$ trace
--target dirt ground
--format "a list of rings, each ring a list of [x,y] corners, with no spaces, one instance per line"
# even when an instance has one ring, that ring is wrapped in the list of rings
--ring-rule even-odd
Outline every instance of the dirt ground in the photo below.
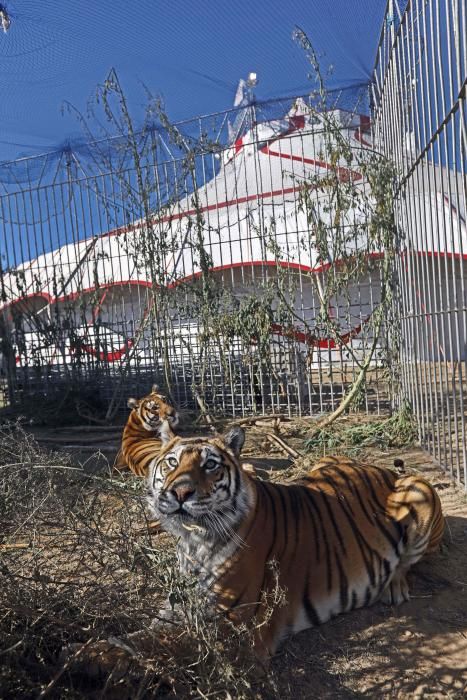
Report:
[[[440,494],[447,525],[442,551],[418,563],[409,574],[411,601],[395,609],[381,604],[341,616],[317,628],[303,632],[287,641],[273,661],[271,670],[277,677],[277,698],[356,698],[360,697],[409,698],[462,698],[467,696],[467,497],[434,464],[428,455],[417,447],[399,448],[366,447],[356,450],[359,459],[391,468],[395,458],[403,458],[407,472],[417,472],[428,478]],[[248,427],[244,458],[253,464],[261,478],[286,479],[293,477],[297,470],[282,451],[265,440],[264,431]],[[89,444],[89,433],[71,432],[37,433],[40,442],[59,451],[64,446],[76,456],[85,444],[88,449],[97,449],[99,439],[97,431]],[[280,432],[289,445],[299,450],[303,448],[303,437],[309,427],[299,420],[281,425]],[[118,430],[102,436],[106,456],[98,459],[98,465],[111,459],[118,446]],[[158,535],[152,537],[152,546],[157,547]],[[233,696],[224,693],[210,696],[228,698]],[[88,468],[95,464],[86,456],[85,460]],[[0,692],[0,698],[13,697]],[[344,446],[332,451],[347,451]],[[105,697],[90,693],[89,697]],[[304,462],[314,461],[311,455]],[[119,537],[126,537],[121,528]],[[118,694],[112,697],[132,697]],[[125,585],[122,573],[121,586]]]

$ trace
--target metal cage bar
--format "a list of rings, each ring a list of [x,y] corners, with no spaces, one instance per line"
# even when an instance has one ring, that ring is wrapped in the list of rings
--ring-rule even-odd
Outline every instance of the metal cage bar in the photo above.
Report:
[[[400,305],[399,312],[402,339],[401,356],[402,380],[400,397],[410,399],[418,421],[421,442],[456,480],[467,488],[467,404],[466,400],[467,324],[466,137],[466,87],[467,83],[466,0],[410,0],[399,20],[394,12],[394,0],[389,0],[376,60],[373,83],[373,118],[376,137],[381,149],[393,158],[398,168],[395,211],[402,243],[397,267]]]
[[[84,404],[98,394],[102,403],[114,406],[129,393],[142,394],[153,381],[167,385],[180,405],[192,406],[201,390],[212,410],[228,415],[273,412],[310,415],[334,409],[360,370],[356,359],[370,342],[364,323],[379,302],[379,275],[377,267],[362,274],[349,291],[332,301],[332,313],[343,332],[361,328],[349,342],[354,354],[321,337],[316,325],[320,309],[313,286],[326,280],[327,267],[314,265],[313,233],[299,201],[303,183],[324,167],[320,160],[323,125],[311,110],[311,97],[249,106],[242,117],[243,130],[228,140],[226,124],[236,124],[238,112],[211,115],[175,125],[176,135],[155,130],[141,137],[142,156],[139,171],[130,166],[120,139],[89,144],[90,161],[71,150],[59,158],[52,172],[48,156],[41,170],[33,158],[39,182],[27,182],[25,161],[0,166],[1,266],[2,301],[0,316],[10,342],[10,356],[2,354],[3,390],[11,402],[21,404],[39,392],[61,395],[71,390],[85,393]],[[276,318],[264,359],[256,338],[246,339],[234,333],[224,348],[213,337],[206,341],[202,318],[193,310],[204,292],[200,255],[212,261],[212,273],[220,290],[219,315],[253,298],[265,296],[279,277],[289,306],[303,322],[282,320],[279,300],[271,302]],[[340,91],[328,106],[342,121],[342,128],[361,150],[361,119],[354,111],[363,98]],[[386,411],[391,404],[385,369],[375,360],[363,403],[366,411]],[[188,162],[183,149],[195,139],[196,147]],[[326,209],[316,190],[312,197],[318,211]],[[12,183],[12,172],[24,176]]]

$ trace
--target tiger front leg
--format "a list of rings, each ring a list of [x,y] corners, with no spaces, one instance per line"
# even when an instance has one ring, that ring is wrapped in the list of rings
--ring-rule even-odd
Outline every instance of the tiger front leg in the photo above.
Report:
[[[256,659],[266,668],[270,660],[276,653],[281,644],[293,629],[293,624],[291,619],[289,619],[288,611],[286,606],[275,606],[271,601],[261,605],[255,617],[251,620],[249,624],[253,650]]]

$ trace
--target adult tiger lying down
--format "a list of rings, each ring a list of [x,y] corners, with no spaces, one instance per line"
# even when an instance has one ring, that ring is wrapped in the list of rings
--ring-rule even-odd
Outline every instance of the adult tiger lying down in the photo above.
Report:
[[[443,535],[444,521],[438,496],[431,486],[419,476],[399,476],[389,470],[361,464],[345,457],[325,457],[302,479],[287,485],[254,479],[242,469],[239,459],[244,440],[244,430],[235,428],[223,437],[197,438],[174,437],[163,445],[149,475],[149,502],[164,529],[178,537],[178,555],[182,570],[195,574],[217,608],[234,621],[246,621],[254,618],[260,623],[265,617],[264,600],[276,581],[268,563],[276,561],[280,586],[285,592],[287,604],[276,608],[264,624],[258,624],[258,653],[267,656],[274,653],[282,639],[287,635],[324,622],[337,615],[381,600],[389,604],[398,604],[409,598],[406,572],[421,557],[437,548]]]

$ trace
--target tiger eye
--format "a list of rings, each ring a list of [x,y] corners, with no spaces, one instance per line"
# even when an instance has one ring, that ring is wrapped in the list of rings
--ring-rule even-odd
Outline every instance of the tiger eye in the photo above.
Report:
[[[213,459],[208,459],[205,463],[203,468],[207,471],[214,471],[219,465],[217,461]]]

